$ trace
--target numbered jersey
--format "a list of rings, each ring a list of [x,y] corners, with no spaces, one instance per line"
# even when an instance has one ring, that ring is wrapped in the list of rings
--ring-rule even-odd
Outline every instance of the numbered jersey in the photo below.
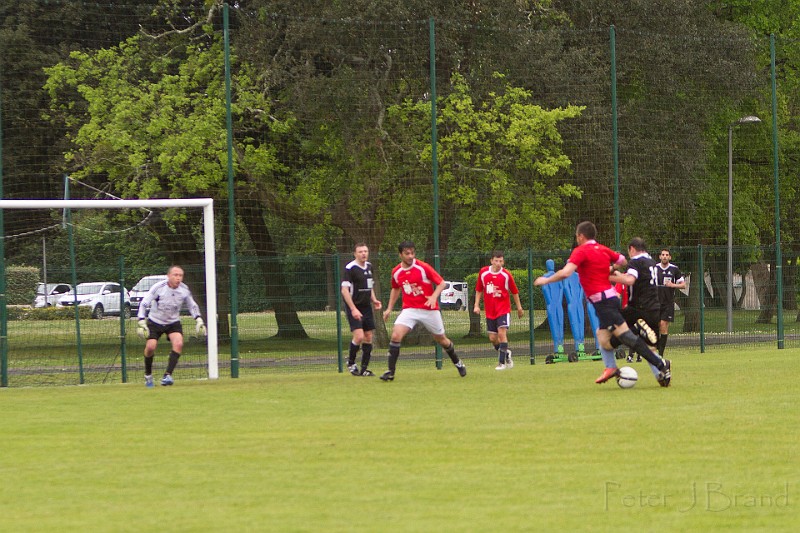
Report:
[[[346,265],[345,270],[344,278],[342,282],[342,287],[348,288],[354,304],[359,307],[368,306],[370,305],[373,286],[373,275],[371,263],[367,261],[362,268],[355,259]]]
[[[659,262],[657,265],[657,281],[659,295],[662,305],[667,306],[674,306],[674,295],[675,289],[664,285],[667,280],[677,284],[684,282],[684,278],[678,266],[670,262],[665,268]]]
[[[478,275],[475,291],[484,293],[484,306],[487,319],[495,319],[503,315],[510,313],[511,309],[510,296],[519,292],[514,279],[510,272],[503,267],[497,272],[492,272],[490,265],[482,268]]]
[[[402,263],[398,264],[392,271],[391,285],[393,289],[400,289],[402,296],[403,308],[432,309],[425,306],[426,301],[433,293],[435,289],[444,279],[430,265],[416,258],[410,267],[404,268]],[[438,300],[433,309],[439,310]]]
[[[642,253],[631,258],[628,264],[628,268],[627,273],[636,278],[635,284],[629,287],[629,296],[628,305],[632,308],[644,311],[658,311],[660,307],[657,283],[657,272],[656,268],[657,264],[647,253]]]

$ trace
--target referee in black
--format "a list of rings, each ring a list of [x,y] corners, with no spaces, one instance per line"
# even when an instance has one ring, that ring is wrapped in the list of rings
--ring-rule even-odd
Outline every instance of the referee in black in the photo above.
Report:
[[[675,297],[675,289],[685,289],[687,285],[683,275],[679,267],[671,262],[672,257],[669,249],[663,248],[660,253],[660,261],[657,265],[657,282],[661,308],[660,313],[660,319],[659,336],[657,346],[659,354],[663,356],[666,347],[670,323],[674,321]]]
[[[369,249],[365,243],[359,241],[354,248],[354,260],[346,265],[344,276],[341,286],[341,292],[345,305],[345,310],[352,335],[349,351],[347,368],[353,376],[375,376],[368,368],[372,350],[373,333],[375,329],[375,325],[373,309],[380,310],[383,304],[374,295],[372,264],[368,261],[369,255]],[[362,350],[361,369],[356,364],[356,357],[359,350]]]

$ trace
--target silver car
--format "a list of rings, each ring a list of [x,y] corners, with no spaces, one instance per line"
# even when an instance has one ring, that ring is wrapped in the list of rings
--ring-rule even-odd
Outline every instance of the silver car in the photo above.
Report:
[[[131,307],[128,292],[123,286],[122,289],[124,300],[120,306],[120,284],[112,282],[88,282],[77,285],[75,293],[71,292],[61,297],[58,301],[58,307],[65,307],[74,306],[76,302],[80,306],[90,307],[92,311],[92,318],[100,319],[107,315],[118,315],[122,313],[125,318],[129,318],[131,314]]]
[[[34,299],[33,306],[39,308],[46,307],[50,307],[57,304],[59,298],[68,293],[72,290],[72,286],[68,284],[62,283],[37,283],[36,295]]]

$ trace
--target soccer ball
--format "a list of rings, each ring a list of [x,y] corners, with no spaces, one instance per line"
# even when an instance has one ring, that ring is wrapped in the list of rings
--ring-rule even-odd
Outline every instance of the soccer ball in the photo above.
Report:
[[[619,373],[617,377],[617,383],[620,388],[626,389],[634,387],[636,385],[638,378],[638,374],[634,368],[627,366],[619,368]]]

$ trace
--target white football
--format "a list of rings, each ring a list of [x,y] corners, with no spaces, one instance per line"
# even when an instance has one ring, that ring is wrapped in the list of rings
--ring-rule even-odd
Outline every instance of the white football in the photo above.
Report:
[[[619,368],[619,373],[617,377],[617,383],[620,388],[626,389],[631,388],[635,386],[638,380],[638,373],[634,368],[627,366]]]

